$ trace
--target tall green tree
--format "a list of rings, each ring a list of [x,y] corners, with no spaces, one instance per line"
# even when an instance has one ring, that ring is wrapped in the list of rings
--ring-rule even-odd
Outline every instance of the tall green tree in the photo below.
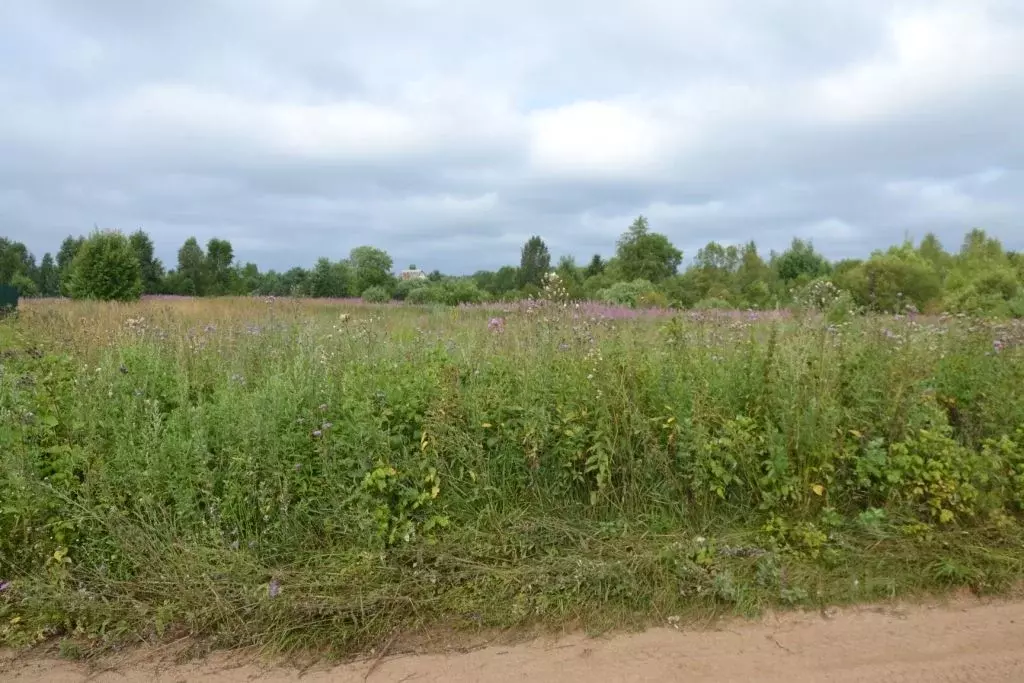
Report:
[[[744,305],[754,308],[765,308],[770,306],[772,302],[772,293],[774,289],[774,274],[768,265],[760,255],[754,241],[750,241],[741,249],[740,262],[735,274],[735,284],[737,293]]]
[[[520,288],[528,286],[539,287],[543,285],[544,278],[550,270],[551,264],[551,257],[548,248],[541,237],[536,235],[529,238],[522,248],[520,265],[518,273],[518,284]]]
[[[60,293],[64,296],[70,296],[71,266],[75,257],[85,240],[83,236],[75,237],[69,235],[62,242],[56,258],[57,265],[60,284]]]
[[[97,231],[89,236],[78,250],[71,267],[70,291],[73,298],[109,301],[129,301],[138,299],[142,292],[141,269],[134,250],[126,237],[118,231]]]
[[[341,298],[349,296],[351,292],[352,277],[349,264],[345,261],[331,262],[327,257],[321,257],[318,261],[309,275],[307,282],[308,295],[317,298]]]
[[[196,296],[205,296],[208,292],[208,269],[206,263],[206,256],[195,237],[190,237],[184,243],[177,255],[178,265],[176,272],[176,294]]]
[[[952,257],[944,248],[937,236],[933,233],[928,233],[921,241],[917,250],[920,256],[930,263],[940,276],[945,276],[952,264]]]
[[[815,250],[811,241],[798,238],[794,238],[789,248],[775,259],[774,266],[779,277],[788,284],[798,281],[805,282],[828,274],[831,268],[827,259]]]
[[[165,275],[163,264],[154,254],[154,245],[148,234],[140,229],[130,235],[129,240],[139,262],[144,294],[156,294],[161,292]]]
[[[557,266],[555,270],[568,297],[574,300],[582,298],[584,277],[581,269],[577,267],[574,258],[570,255],[565,255],[560,258]]]
[[[256,263],[248,262],[243,265],[236,265],[235,288],[235,294],[248,295],[260,293],[262,282],[262,277]]]
[[[35,266],[34,258],[23,243],[10,240],[6,238],[0,238],[0,284],[14,284],[15,277],[20,276],[31,280]]]
[[[44,256],[40,264],[39,273],[39,286],[40,294],[45,297],[54,297],[60,295],[60,280],[59,271],[52,255],[48,251]]]
[[[351,250],[349,260],[353,269],[356,293],[360,295],[371,287],[380,287],[391,293],[394,287],[393,261],[390,255],[385,251],[371,246],[360,246]]]
[[[714,299],[722,301],[734,301],[736,297],[735,273],[739,270],[741,259],[739,250],[734,245],[724,246],[715,241],[711,241],[704,247],[699,249],[693,263],[687,274],[696,290],[700,293],[700,299]]]
[[[951,267],[945,282],[947,310],[985,316],[1024,315],[1024,301],[1021,297],[1022,286],[1017,270],[998,239],[989,236],[984,230],[976,228],[967,233],[958,254],[953,257]]]
[[[616,261],[622,279],[629,281],[640,279],[655,283],[660,282],[676,274],[683,257],[682,252],[675,248],[665,235],[650,232],[647,219],[642,215],[637,218],[626,232],[622,235],[617,244]]]
[[[594,254],[590,261],[583,271],[584,278],[594,277],[604,272],[605,268],[605,264],[602,258],[599,254]]]
[[[518,284],[519,276],[518,267],[507,265],[500,268],[496,271],[494,276],[492,293],[498,296],[509,293],[515,290]]]
[[[308,287],[308,283],[310,271],[301,267],[293,267],[281,275],[277,282],[276,289],[271,293],[278,296],[308,296],[309,292]]]
[[[206,257],[206,267],[208,271],[210,294],[221,295],[230,293],[233,288],[232,280],[234,273],[232,265],[234,259],[233,248],[228,240],[213,238],[207,242]]]
[[[989,237],[986,231],[980,228],[974,228],[966,234],[962,244],[959,256],[963,261],[988,262],[998,261],[1004,257],[1005,253],[1001,243],[998,239]]]

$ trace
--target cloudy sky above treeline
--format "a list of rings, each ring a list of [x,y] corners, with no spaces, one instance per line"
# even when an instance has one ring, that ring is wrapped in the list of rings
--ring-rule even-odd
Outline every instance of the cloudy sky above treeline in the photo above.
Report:
[[[808,238],[830,258],[866,255],[873,249],[934,230],[951,250],[975,226],[985,227],[1011,248],[1024,248],[1024,5],[1020,0],[472,0],[88,0],[11,0],[0,4],[0,234],[26,243],[37,256],[57,249],[62,237],[101,228],[147,229],[168,266],[186,237],[230,239],[240,260],[280,269],[345,256],[352,247],[370,243],[389,250],[397,264],[462,273],[518,261],[521,244],[532,234],[543,235],[554,255],[613,254],[616,239],[641,212],[691,258],[703,243],[756,241],[763,251],[784,249],[793,236]]]

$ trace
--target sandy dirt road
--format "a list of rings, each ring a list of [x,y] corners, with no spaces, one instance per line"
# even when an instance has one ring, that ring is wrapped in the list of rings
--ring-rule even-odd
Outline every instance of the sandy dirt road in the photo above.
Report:
[[[102,683],[183,682],[230,683],[304,681],[308,683],[478,681],[556,681],[560,683],[609,681],[764,682],[913,682],[1024,681],[1024,603],[987,603],[964,601],[938,606],[848,608],[830,615],[792,614],[766,617],[756,622],[730,622],[712,630],[677,630],[671,627],[593,639],[577,635],[504,646],[492,645],[462,653],[397,655],[332,667],[315,667],[305,670],[269,667],[235,655],[219,655],[187,664],[160,664],[160,653],[139,651],[120,659],[87,665],[47,659],[0,659],[0,681],[24,683]]]

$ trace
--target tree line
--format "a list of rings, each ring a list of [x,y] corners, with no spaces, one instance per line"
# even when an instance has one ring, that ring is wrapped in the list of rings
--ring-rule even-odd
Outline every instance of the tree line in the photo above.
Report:
[[[569,254],[554,262],[542,237],[533,235],[522,247],[519,264],[465,276],[447,276],[435,270],[425,277],[405,280],[395,276],[393,258],[382,249],[360,245],[339,261],[322,256],[311,268],[260,271],[257,264],[237,262],[230,241],[213,237],[203,246],[192,236],[178,249],[176,267],[167,269],[155,255],[153,241],[143,229],[127,235],[117,231],[95,231],[87,236],[67,236],[54,256],[47,252],[38,264],[24,244],[0,237],[0,284],[14,285],[23,296],[64,297],[123,301],[156,294],[199,296],[253,295],[331,298],[359,297],[372,303],[396,300],[422,304],[459,304],[539,298],[600,301],[638,307],[771,309],[828,294],[828,304],[879,312],[960,312],[969,314],[1024,317],[1024,254],[1004,249],[1000,241],[978,228],[967,233],[957,251],[947,251],[934,234],[875,251],[864,258],[829,261],[807,240],[795,238],[786,250],[763,257],[754,242],[727,246],[713,241],[698,250],[691,264],[680,271],[683,255],[665,235],[651,231],[646,217],[639,216],[621,236],[611,257],[595,254],[582,266]]]

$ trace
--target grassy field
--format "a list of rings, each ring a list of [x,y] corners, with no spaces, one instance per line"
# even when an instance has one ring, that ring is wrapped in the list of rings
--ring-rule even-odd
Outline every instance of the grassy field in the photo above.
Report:
[[[462,629],[532,625],[620,626],[723,613],[752,614],[768,606],[808,606],[909,596],[961,586],[987,592],[1013,589],[1024,576],[1024,325],[961,319],[862,318],[841,324],[784,313],[635,313],[592,306],[438,309],[318,301],[154,300],[128,305],[30,301],[17,318],[0,322],[0,643],[20,645],[60,636],[76,650],[195,634],[219,646],[323,647],[338,653],[358,652],[395,634],[440,626]]]

